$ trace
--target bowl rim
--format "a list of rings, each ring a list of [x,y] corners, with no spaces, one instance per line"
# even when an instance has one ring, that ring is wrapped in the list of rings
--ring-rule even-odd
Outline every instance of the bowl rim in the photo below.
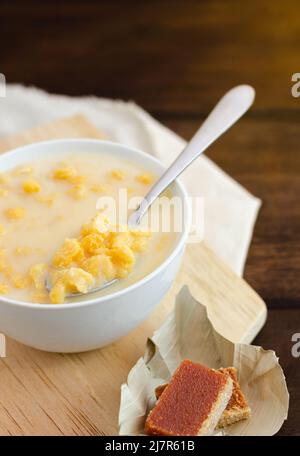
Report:
[[[170,262],[178,255],[184,246],[189,233],[191,221],[191,209],[187,191],[179,178],[174,181],[179,190],[181,198],[183,202],[184,222],[184,229],[175,244],[170,253],[161,264],[147,275],[127,287],[113,293],[94,298],[72,303],[54,304],[47,304],[28,302],[22,301],[7,297],[6,295],[0,296],[0,301],[10,304],[17,307],[22,307],[40,310],[62,311],[67,309],[71,309],[100,304],[117,298],[131,292],[135,289],[141,287],[145,283],[149,281],[167,267]],[[149,154],[139,149],[118,142],[82,137],[78,138],[65,138],[41,141],[21,146],[0,154],[0,162],[8,157],[22,153],[26,160],[25,149],[33,149],[44,146],[49,146],[57,144],[70,143],[88,143],[113,146],[119,149],[126,149],[128,153],[132,152],[144,159],[159,165],[163,171],[167,168],[161,161]]]

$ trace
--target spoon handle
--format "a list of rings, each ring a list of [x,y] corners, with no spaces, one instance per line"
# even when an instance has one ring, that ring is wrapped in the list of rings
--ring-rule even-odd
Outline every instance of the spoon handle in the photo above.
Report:
[[[237,121],[249,108],[252,104],[254,99],[255,93],[254,89],[248,85],[239,85],[226,93],[217,104],[181,153],[153,186],[143,200],[141,204],[136,211],[132,213],[127,223],[132,226],[139,224],[141,219],[155,199],[200,155],[204,151],[219,137]]]

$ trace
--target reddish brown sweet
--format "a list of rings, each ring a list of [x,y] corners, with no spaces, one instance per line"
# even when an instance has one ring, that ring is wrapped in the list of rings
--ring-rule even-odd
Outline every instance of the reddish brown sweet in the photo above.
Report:
[[[218,423],[218,428],[224,427],[242,420],[250,418],[251,412],[250,408],[242,391],[238,381],[236,370],[234,367],[230,367],[226,368],[221,368],[218,370],[222,373],[228,374],[231,378],[233,382],[233,389],[231,397]],[[163,384],[158,386],[155,390],[155,395],[158,400],[168,384]]]
[[[228,402],[231,396],[232,390],[232,383],[231,378],[227,375],[188,360],[184,360],[180,365],[173,376],[170,382],[164,390],[159,400],[154,408],[150,413],[146,421],[145,429],[148,434],[155,435],[203,435],[207,433],[211,433]]]

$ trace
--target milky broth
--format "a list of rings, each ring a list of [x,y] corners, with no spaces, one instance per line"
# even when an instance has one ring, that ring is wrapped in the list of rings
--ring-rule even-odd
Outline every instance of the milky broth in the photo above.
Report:
[[[28,302],[49,302],[48,298],[41,299],[28,278],[29,268],[38,263],[48,263],[66,238],[78,237],[81,226],[95,215],[98,197],[109,196],[117,199],[119,189],[124,188],[128,189],[128,197],[141,196],[146,194],[153,182],[136,178],[149,173],[138,165],[108,154],[94,154],[75,152],[66,154],[59,158],[55,154],[52,158],[46,157],[7,171],[0,173],[0,292],[12,298]],[[139,256],[133,271],[128,277],[120,280],[110,288],[89,296],[93,298],[119,290],[141,279],[160,265],[166,258],[178,239],[178,233],[171,232],[167,233],[157,232],[152,234],[148,250]],[[71,167],[77,170],[79,176],[84,176],[82,183],[71,183],[66,180],[54,179],[53,174],[56,168]],[[39,184],[41,190],[28,194],[23,187],[25,181],[33,181]],[[21,208],[25,213],[15,217],[10,214],[9,209]]]

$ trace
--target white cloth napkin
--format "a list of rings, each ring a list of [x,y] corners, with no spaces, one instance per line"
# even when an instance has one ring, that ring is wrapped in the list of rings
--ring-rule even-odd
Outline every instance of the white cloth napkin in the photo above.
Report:
[[[133,146],[154,155],[166,164],[170,163],[183,148],[185,144],[184,140],[154,119],[140,107],[133,103],[92,97],[71,97],[49,94],[39,89],[24,87],[20,85],[8,85],[6,91],[6,97],[0,99],[0,136],[12,134],[61,117],[82,113],[97,127],[106,133],[111,140]],[[201,156],[191,167],[184,172],[181,179],[185,184],[191,196],[199,196],[204,197],[204,222],[205,232],[204,237],[210,247],[220,256],[240,275],[242,274],[254,225],[261,202],[242,187],[205,156]]]

